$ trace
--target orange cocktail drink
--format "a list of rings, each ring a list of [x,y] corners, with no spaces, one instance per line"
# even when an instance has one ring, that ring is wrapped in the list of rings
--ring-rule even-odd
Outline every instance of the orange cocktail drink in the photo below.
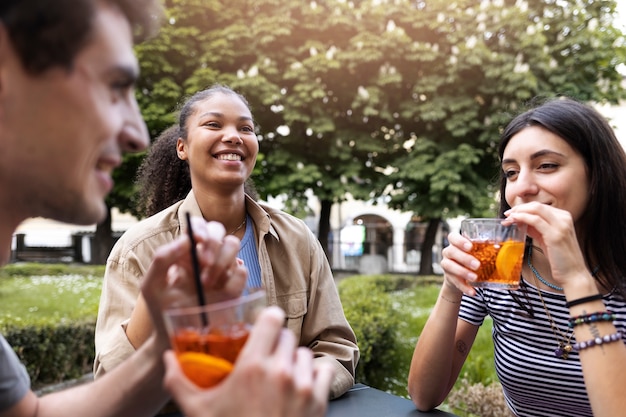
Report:
[[[526,236],[526,227],[515,225],[505,226],[501,224],[503,219],[467,219],[462,221],[461,226],[462,234],[472,241],[471,254],[480,261],[480,267],[476,272],[479,277],[471,284],[476,287],[486,287],[508,289],[515,289],[519,288]]]
[[[475,286],[494,286],[504,288],[514,289],[519,287],[524,249],[524,243],[512,241],[500,242],[482,241],[484,242],[474,242],[470,253],[481,262],[480,269],[476,271],[478,276],[477,280],[472,284]]]
[[[199,307],[178,308],[167,310],[164,314],[172,345],[183,371],[187,377],[197,385],[204,388],[209,388],[221,382],[232,370],[239,354],[246,342],[252,325],[259,310],[265,306],[265,292],[258,291],[235,299]]]
[[[201,387],[206,388],[214,386],[223,380],[231,371],[240,351],[247,340],[249,331],[247,326],[242,324],[225,331],[215,331],[202,334],[195,330],[183,329],[173,337],[172,343],[182,369],[188,378]]]

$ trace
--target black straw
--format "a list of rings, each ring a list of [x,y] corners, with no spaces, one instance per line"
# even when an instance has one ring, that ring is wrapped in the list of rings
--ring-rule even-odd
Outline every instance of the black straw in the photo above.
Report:
[[[204,298],[204,294],[200,277],[200,271],[198,258],[195,239],[193,233],[191,225],[191,221],[190,212],[185,213],[190,243],[191,241],[191,254],[193,270],[197,293],[198,303],[200,306],[204,306],[206,303]],[[206,326],[208,322],[205,312],[201,314],[203,325]]]

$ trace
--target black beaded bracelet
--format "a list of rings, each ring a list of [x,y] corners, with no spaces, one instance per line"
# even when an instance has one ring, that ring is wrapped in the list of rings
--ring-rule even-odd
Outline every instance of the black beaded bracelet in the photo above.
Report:
[[[601,337],[597,337],[593,339],[586,341],[578,343],[573,343],[572,348],[576,351],[578,351],[608,343],[616,342],[622,339],[622,333],[618,331],[618,332]]]
[[[600,300],[603,298],[602,294],[595,294],[595,295],[584,297],[570,301],[567,301],[565,305],[568,308],[578,305],[593,301]]]
[[[572,328],[578,325],[584,324],[588,324],[603,321],[615,321],[616,315],[610,311],[600,311],[593,313],[588,314],[584,314],[574,317],[570,317],[568,323],[568,327]]]

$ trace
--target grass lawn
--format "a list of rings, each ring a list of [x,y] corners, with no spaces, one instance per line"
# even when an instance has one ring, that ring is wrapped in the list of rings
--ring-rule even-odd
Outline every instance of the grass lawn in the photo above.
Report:
[[[52,323],[75,320],[96,318],[104,270],[103,266],[80,266],[33,264],[12,264],[0,269],[0,332],[7,324],[16,325],[34,323]],[[440,288],[440,277],[433,277],[417,287],[391,293],[393,309],[399,311],[403,319],[397,329],[402,345],[393,359],[391,369],[381,370],[380,380],[370,384],[378,388],[408,398],[406,387],[407,377],[413,349],[435,302]],[[493,364],[493,346],[491,340],[491,322],[488,318],[480,330],[455,388],[480,383],[486,386],[497,381]]]
[[[52,265],[40,264],[11,264],[0,270],[0,328],[7,324],[31,323],[35,322],[40,323],[78,320],[91,317],[95,320],[97,313],[104,267]]]

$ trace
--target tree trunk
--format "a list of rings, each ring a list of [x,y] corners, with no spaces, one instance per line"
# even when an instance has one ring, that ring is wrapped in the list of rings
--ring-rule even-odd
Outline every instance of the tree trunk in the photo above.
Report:
[[[419,275],[433,275],[432,256],[432,249],[435,241],[441,220],[442,219],[436,218],[432,219],[429,219],[427,228],[421,248],[421,257]]]
[[[321,200],[321,206],[319,222],[318,227],[318,240],[319,240],[328,260],[332,263],[331,255],[329,252],[329,242],[328,240],[330,232],[330,218],[331,210],[333,203],[331,200]]]
[[[92,243],[91,253],[92,257],[91,262],[93,264],[105,264],[108,256],[113,246],[114,242],[112,231],[112,219],[111,208],[107,206],[107,216],[101,223],[97,224],[95,234]]]

